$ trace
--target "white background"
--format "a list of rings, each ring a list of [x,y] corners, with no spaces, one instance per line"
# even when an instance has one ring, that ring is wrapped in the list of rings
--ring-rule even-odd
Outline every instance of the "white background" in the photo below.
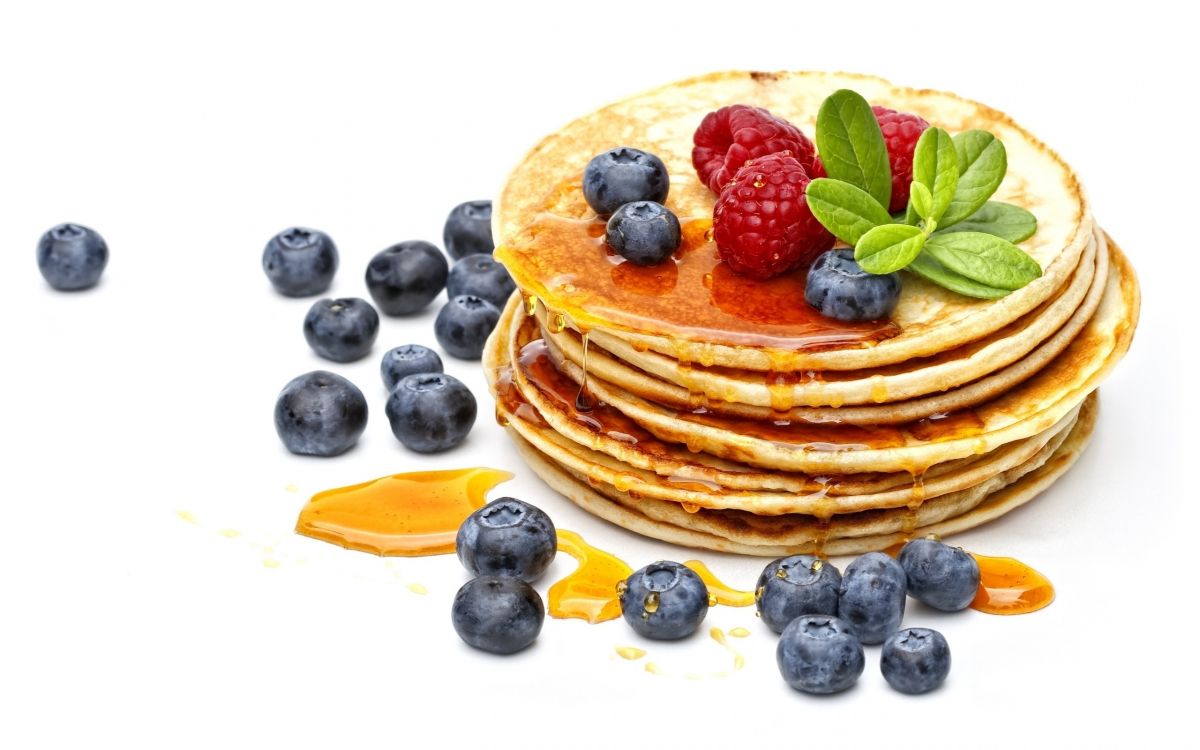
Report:
[[[1051,3],[851,4],[656,3],[494,4],[210,3],[5,3],[0,14],[0,280],[5,296],[0,477],[0,743],[7,747],[421,747],[467,740],[486,747],[887,746],[952,742],[960,746],[1184,744],[1196,669],[1195,527],[1196,403],[1196,130],[1194,27],[1159,3],[1069,11]],[[1028,617],[940,616],[913,604],[905,622],[942,628],[954,650],[954,671],[941,691],[913,700],[888,690],[872,647],[858,687],[830,700],[793,693],[776,673],[773,638],[747,609],[714,608],[706,624],[753,631],[736,644],[747,667],[729,678],[684,679],[728,669],[732,658],[704,634],[680,644],[641,643],[623,624],[548,620],[535,648],[507,660],[470,652],[449,627],[449,601],[465,577],[453,557],[384,560],[291,535],[302,502],[316,491],[404,470],[490,465],[518,473],[502,490],[544,506],[558,523],[638,564],[693,553],[639,539],[576,511],[527,471],[494,423],[477,364],[447,360],[481,399],[481,417],[464,447],[430,459],[405,452],[388,431],[376,356],[400,342],[432,343],[434,308],[410,320],[386,319],[373,357],[348,366],[321,362],[300,335],[305,302],[275,296],[258,267],[265,240],[291,223],[329,231],[342,252],[333,294],[366,296],[361,274],[373,253],[401,239],[440,239],[443,216],[458,201],[494,195],[510,167],[540,136],[608,101],[683,77],[725,68],[851,70],[881,74],[903,84],[952,90],[1006,110],[1067,157],[1089,188],[1097,217],[1132,257],[1143,283],[1144,313],[1132,351],[1103,389],[1102,416],[1093,444],[1073,471],[1031,506],[958,540],[972,550],[1021,557],[1052,577],[1059,597],[1049,609]],[[321,366],[349,376],[368,395],[372,419],[358,449],[336,460],[299,459],[283,450],[271,426],[274,397],[288,379]],[[51,292],[33,261],[37,236],[60,221],[87,223],[105,235],[113,256],[100,288],[80,295]],[[724,579],[748,589],[763,561],[702,554]],[[614,656],[615,645],[641,645],[667,674],[656,676]],[[572,568],[561,558],[539,588]]]

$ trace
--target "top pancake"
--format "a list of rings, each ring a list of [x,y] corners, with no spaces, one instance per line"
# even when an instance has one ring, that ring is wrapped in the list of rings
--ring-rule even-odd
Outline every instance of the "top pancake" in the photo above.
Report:
[[[749,370],[780,371],[804,368],[831,370],[872,368],[932,355],[991,334],[1034,310],[1056,294],[1074,272],[1093,235],[1090,214],[1074,174],[1058,156],[1001,112],[951,94],[895,86],[882,79],[844,73],[719,73],[672,84],[611,105],[572,122],[537,145],[510,176],[493,209],[494,234],[502,241],[495,254],[508,268],[524,293],[538,297],[548,310],[567,313],[567,325],[606,332],[640,348],[659,352],[682,361]],[[579,189],[583,168],[593,155],[617,146],[633,146],[657,154],[672,175],[667,205],[684,221],[693,217],[691,239],[704,254],[703,221],[711,216],[714,196],[696,177],[691,164],[692,133],[706,112],[734,103],[763,106],[813,135],[816,114],[824,98],[839,88],[853,88],[872,103],[914,113],[953,133],[972,128],[988,129],[1006,145],[1009,171],[994,199],[1017,204],[1033,212],[1039,223],[1037,234],[1020,246],[1043,267],[1043,277],[997,301],[972,300],[906,274],[901,298],[893,315],[899,334],[875,343],[870,335],[845,341],[809,340],[761,321],[741,321],[754,336],[741,335],[727,311],[710,319],[695,315],[683,302],[699,299],[713,309],[721,306],[714,281],[730,276],[718,262],[700,283],[684,274],[685,263],[668,281],[681,304],[664,295],[662,278],[638,279],[638,284],[622,286],[620,298],[606,297],[624,264],[605,257],[602,242],[573,242],[558,255],[547,254],[538,242],[555,233],[570,237],[556,217],[569,220],[594,218]],[[767,283],[751,282],[736,295],[802,297],[803,275],[793,274]]]

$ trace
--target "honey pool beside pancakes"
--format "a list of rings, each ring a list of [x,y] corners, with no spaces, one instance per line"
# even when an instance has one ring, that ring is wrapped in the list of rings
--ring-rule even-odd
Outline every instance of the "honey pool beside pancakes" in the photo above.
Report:
[[[1136,280],[1126,258],[1095,225],[1074,176],[1056,155],[998,112],[951,95],[898,88],[877,79],[820,74],[780,74],[766,78],[732,72],[689,81],[624,101],[569,125],[535,148],[510,179],[493,214],[501,243],[496,252],[519,286],[489,343],[484,362],[497,402],[497,413],[534,469],[562,494],[605,519],[648,535],[693,546],[766,555],[798,551],[837,553],[881,549],[925,530],[951,532],[988,520],[1030,499],[1061,474],[1081,451],[1095,421],[1095,388],[1130,344],[1139,304]],[[763,105],[805,128],[825,95],[842,86],[856,89],[874,103],[916,113],[952,130],[981,126],[999,135],[1009,152],[1009,174],[997,197],[1031,209],[1039,219],[1039,232],[1024,247],[1043,266],[1043,277],[999,301],[969,300],[907,275],[894,320],[846,326],[820,317],[803,303],[803,272],[760,283],[731,274],[717,257],[703,218],[684,221],[685,243],[674,258],[655,268],[635,267],[605,250],[602,222],[592,215],[574,187],[590,156],[618,144],[641,147],[664,158],[673,179],[667,205],[682,217],[711,215],[712,197],[690,172],[690,135],[705,112],[733,102]],[[632,129],[632,112],[638,113],[643,129]]]

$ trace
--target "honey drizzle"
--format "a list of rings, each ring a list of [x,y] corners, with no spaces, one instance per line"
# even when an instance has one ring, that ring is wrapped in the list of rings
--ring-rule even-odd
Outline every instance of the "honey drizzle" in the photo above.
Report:
[[[457,529],[466,517],[484,505],[487,493],[498,484],[514,477],[510,472],[486,468],[470,468],[456,470],[417,472],[392,475],[351,486],[328,490],[314,495],[300,512],[295,529],[297,533],[347,548],[387,556],[422,556],[454,552]]]
[[[633,569],[620,559],[587,543],[578,533],[560,528],[557,532],[559,550],[576,559],[580,563],[574,572],[551,585],[548,594],[548,612],[553,617],[561,619],[571,618],[582,619],[593,624],[618,618],[621,614],[620,604],[617,592],[617,585],[623,582],[633,573]]]
[[[754,592],[737,590],[722,582],[701,560],[693,560],[684,561],[683,565],[693,571],[704,581],[710,596],[710,607],[719,604],[735,607],[744,607],[755,604]]]

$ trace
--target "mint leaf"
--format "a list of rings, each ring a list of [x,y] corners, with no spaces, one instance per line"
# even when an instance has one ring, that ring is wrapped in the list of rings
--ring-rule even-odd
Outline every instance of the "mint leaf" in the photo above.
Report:
[[[968,218],[983,206],[1001,184],[1007,169],[1007,156],[1003,143],[992,134],[981,130],[970,130],[957,134],[953,139],[960,173],[957,187],[952,200],[940,222],[943,227],[955,224]]]
[[[907,266],[906,270],[911,272],[947,289],[966,296],[984,299],[997,299],[1005,296],[1011,292],[1006,289],[999,289],[978,283],[947,269],[927,254],[922,251],[914,261]]]
[[[989,201],[970,216],[948,228],[939,229],[937,234],[960,232],[980,232],[993,235],[1014,243],[1018,243],[1032,236],[1037,231],[1037,221],[1032,213],[1015,205],[999,202]]]
[[[924,184],[914,181],[910,187],[910,205],[916,215],[922,219],[929,219],[933,211],[933,197],[929,190]]]
[[[940,128],[930,127],[922,133],[915,148],[913,160],[913,184],[921,183],[928,189],[932,197],[931,210],[923,218],[940,221],[954,197],[959,179],[959,165],[954,142],[946,131]]]
[[[828,176],[851,184],[866,191],[882,206],[889,206],[891,194],[891,170],[886,145],[878,123],[869,105],[861,95],[848,89],[842,89],[829,96],[823,103],[818,113],[816,129],[816,142],[821,160]]]
[[[926,238],[921,229],[909,225],[899,224],[889,224],[872,229],[862,236],[855,247],[855,259],[863,269],[870,273],[880,275],[900,270],[909,264],[920,253]]]
[[[848,183],[833,179],[819,178],[809,183],[806,189],[806,200],[813,214],[834,236],[854,246],[864,234],[875,227],[891,223],[892,219],[884,207],[863,190]]]
[[[1041,275],[1042,270],[1033,258],[1008,241],[989,234],[974,232],[953,232],[945,234],[931,236],[924,244],[925,251],[947,269],[983,285],[1000,289],[1017,290]]]

